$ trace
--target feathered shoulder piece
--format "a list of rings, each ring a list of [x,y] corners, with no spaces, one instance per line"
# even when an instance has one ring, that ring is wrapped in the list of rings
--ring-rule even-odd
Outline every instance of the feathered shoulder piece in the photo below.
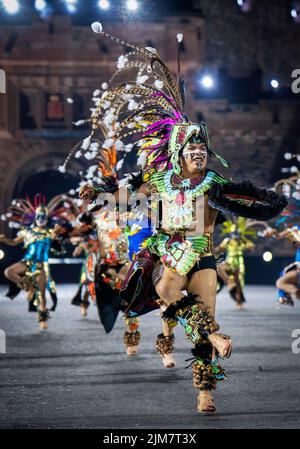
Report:
[[[258,220],[269,220],[278,215],[288,204],[286,197],[275,192],[258,186],[249,181],[244,181],[239,183],[231,181],[223,184],[215,184],[209,193],[209,204],[218,210],[242,217]]]

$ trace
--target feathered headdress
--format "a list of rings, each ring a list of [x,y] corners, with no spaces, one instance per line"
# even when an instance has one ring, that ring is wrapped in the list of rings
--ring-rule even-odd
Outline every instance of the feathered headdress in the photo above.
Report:
[[[61,195],[55,196],[47,205],[45,196],[39,193],[34,196],[33,202],[27,196],[26,199],[14,199],[8,209],[7,213],[2,215],[1,218],[4,221],[8,221],[9,226],[12,228],[17,228],[31,226],[35,220],[36,212],[40,209],[44,210],[53,224],[60,224],[69,223],[75,219],[79,213],[79,209],[74,200],[66,195]]]
[[[151,47],[142,48],[114,37],[103,31],[102,26],[99,22],[94,22],[92,26],[93,31],[120,44],[132,49],[132,51],[119,57],[117,64],[117,70],[108,84],[104,83],[102,87],[105,91],[98,90],[92,115],[89,121],[92,123],[92,131],[90,135],[83,143],[92,143],[97,131],[105,126],[109,130],[111,142],[103,142],[109,146],[116,145],[117,150],[128,152],[134,147],[139,148],[140,161],[144,160],[144,171],[161,170],[172,167],[175,173],[180,174],[181,170],[179,162],[180,151],[193,136],[206,145],[209,154],[218,158],[227,167],[226,161],[214,152],[211,146],[205,122],[198,124],[189,120],[185,113],[185,93],[184,84],[180,72],[180,46],[184,36],[178,34],[178,80],[174,77],[167,66],[163,62],[155,49]],[[137,71],[133,80],[114,85],[114,81],[119,75],[133,70]]]
[[[257,235],[257,230],[253,229],[257,226],[261,226],[266,227],[267,225],[263,222],[242,217],[233,217],[232,219],[224,222],[221,227],[221,236],[230,236],[234,235],[246,243],[247,242],[253,240]]]

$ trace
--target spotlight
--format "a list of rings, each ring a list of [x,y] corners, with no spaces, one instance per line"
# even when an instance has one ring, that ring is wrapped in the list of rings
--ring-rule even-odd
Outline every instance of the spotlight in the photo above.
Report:
[[[206,75],[202,77],[201,82],[202,86],[207,89],[211,89],[214,85],[214,80],[211,76],[207,75]]]
[[[263,260],[266,262],[271,262],[272,258],[273,260],[273,255],[271,251],[265,251],[263,254]]]
[[[279,87],[279,83],[276,79],[272,79],[274,80],[271,80],[270,85],[271,83],[272,88],[277,89]]]
[[[297,15],[297,11],[294,7],[291,11],[291,16],[294,18],[296,18],[298,14]]]
[[[20,5],[18,1],[16,0],[2,0],[3,7],[4,7],[7,13],[12,15],[18,13],[20,8]]]
[[[127,0],[127,6],[128,10],[132,11],[136,11],[137,10],[139,6],[137,1],[135,0]]]
[[[5,256],[5,254],[3,250],[0,250],[0,259],[3,259]]]
[[[244,13],[250,12],[253,6],[253,0],[237,0],[237,3],[240,8],[241,8],[242,12],[246,12]]]
[[[69,13],[75,13],[77,9],[77,6],[78,0],[65,0],[66,7]]]
[[[47,6],[47,4],[45,0],[35,0],[35,9],[40,12],[42,12]]]
[[[105,10],[109,9],[110,5],[109,1],[107,0],[99,0],[98,4],[99,8]]]
[[[300,3],[298,2],[297,1],[297,5],[296,5],[291,9],[291,13],[290,11],[292,17],[296,23],[300,23]]]

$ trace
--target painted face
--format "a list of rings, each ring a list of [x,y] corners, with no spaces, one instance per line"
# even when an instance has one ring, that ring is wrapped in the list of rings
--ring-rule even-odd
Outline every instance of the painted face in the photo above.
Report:
[[[182,156],[183,166],[185,165],[188,171],[192,171],[199,170],[201,171],[205,169],[207,164],[207,151],[206,147],[204,143],[191,143],[187,144],[183,150]]]
[[[48,219],[48,217],[45,211],[41,210],[37,210],[35,218],[35,221],[37,226],[42,227],[46,226]]]

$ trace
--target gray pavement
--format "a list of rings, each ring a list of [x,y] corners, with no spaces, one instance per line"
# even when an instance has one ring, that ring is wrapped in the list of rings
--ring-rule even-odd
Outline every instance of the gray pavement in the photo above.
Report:
[[[4,289],[0,288],[0,328],[7,334],[7,354],[0,354],[0,428],[171,428],[175,429],[194,428],[300,428],[300,355],[292,352],[292,331],[300,328],[300,301],[292,308],[286,306],[276,311],[275,288],[260,286],[246,287],[247,306],[244,311],[236,311],[226,292],[220,294],[217,301],[218,317],[222,331],[233,336],[234,349],[231,358],[224,363],[230,374],[229,378],[218,386],[215,398],[218,411],[215,416],[204,416],[196,412],[196,391],[192,386],[191,368],[186,369],[190,346],[185,339],[181,328],[176,328],[176,369],[167,369],[162,367],[161,361],[154,348],[155,336],[161,332],[159,319],[156,312],[141,318],[141,330],[142,336],[139,355],[130,359],[125,355],[122,342],[123,332],[123,322],[120,316],[112,333],[107,336],[99,324],[96,308],[90,306],[88,319],[81,319],[78,307],[70,306],[70,299],[77,287],[73,285],[58,287],[60,301],[57,311],[53,313],[47,331],[39,331],[35,314],[27,314],[27,304],[22,294],[12,302],[3,296]]]

